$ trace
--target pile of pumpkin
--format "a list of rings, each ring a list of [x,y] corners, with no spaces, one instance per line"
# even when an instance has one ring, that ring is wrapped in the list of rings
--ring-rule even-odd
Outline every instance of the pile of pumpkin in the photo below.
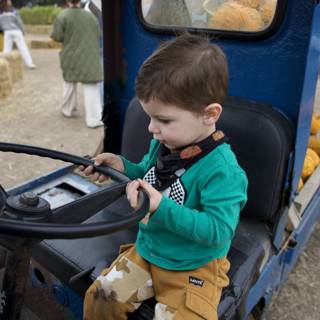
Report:
[[[309,140],[308,146],[305,157],[301,178],[299,179],[298,190],[300,191],[306,181],[312,174],[320,163],[320,114],[314,113],[313,112],[310,132],[311,134]]]
[[[225,30],[248,31],[255,31],[264,29],[270,24],[274,16],[277,0],[205,0],[203,4],[204,9],[209,13],[207,25],[208,28]]]

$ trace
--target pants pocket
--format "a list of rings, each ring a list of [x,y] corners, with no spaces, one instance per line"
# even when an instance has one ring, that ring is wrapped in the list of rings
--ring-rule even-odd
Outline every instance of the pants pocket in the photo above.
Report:
[[[202,295],[197,291],[188,288],[186,292],[186,299],[185,304],[186,308],[194,314],[194,317],[190,318],[191,319],[217,320],[218,319],[217,315],[217,311],[213,302],[211,301],[206,297]],[[184,319],[190,319],[188,318],[190,317],[186,318]]]

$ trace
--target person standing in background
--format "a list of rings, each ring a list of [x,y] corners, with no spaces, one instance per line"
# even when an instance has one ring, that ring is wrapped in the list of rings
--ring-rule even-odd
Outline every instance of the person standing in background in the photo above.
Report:
[[[99,22],[100,30],[102,30],[103,26],[102,19],[101,5],[101,0],[93,0],[95,1],[87,0],[82,0],[81,2],[84,9],[94,14],[98,21]],[[100,55],[100,59],[102,67],[103,69],[103,35],[101,31],[100,35],[99,42]],[[103,103],[104,99],[104,86],[103,82],[101,82],[99,88],[100,86],[100,90],[101,100]]]
[[[63,115],[67,117],[72,117],[77,109],[77,83],[82,83],[84,94],[85,118],[87,127],[94,128],[104,124],[101,120],[102,114],[102,106],[99,88],[99,84],[103,79],[103,75],[99,51],[99,41],[100,31],[99,24],[95,16],[90,12],[83,10],[80,5],[80,0],[73,0],[69,2],[70,7],[61,12],[55,20],[51,37],[54,40],[62,43],[63,47],[60,53],[60,63],[62,70],[64,82],[63,94],[62,111]]]
[[[0,14],[0,28],[4,33],[4,44],[3,53],[10,53],[13,48],[13,44],[15,43],[26,65],[30,69],[36,68],[35,64],[34,64],[30,53],[25,41],[24,36],[24,29],[22,21],[16,9],[12,5],[12,1],[8,0],[1,1]]]

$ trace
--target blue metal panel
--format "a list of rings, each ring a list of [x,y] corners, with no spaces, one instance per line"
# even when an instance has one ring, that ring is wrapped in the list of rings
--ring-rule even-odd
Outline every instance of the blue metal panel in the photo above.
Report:
[[[59,178],[65,175],[70,172],[71,172],[72,168],[72,164],[68,166],[63,168],[60,168],[46,175],[40,176],[32,180],[24,182],[20,185],[7,190],[7,193],[11,196],[20,194],[24,192],[29,191],[41,185],[48,183],[48,182]]]
[[[270,302],[272,295],[274,289],[279,285],[281,277],[282,263],[282,255],[278,255],[271,258],[271,259],[265,267],[258,280],[256,284],[251,289],[246,300],[246,313],[249,314],[252,310],[259,302],[261,298],[265,299],[266,305]]]

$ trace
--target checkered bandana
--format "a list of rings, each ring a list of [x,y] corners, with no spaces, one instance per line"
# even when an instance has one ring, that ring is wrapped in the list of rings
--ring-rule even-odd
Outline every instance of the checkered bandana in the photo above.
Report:
[[[193,164],[213,150],[218,146],[227,141],[227,139],[222,131],[215,131],[214,133],[205,139],[196,144],[191,145],[181,149],[174,153],[170,153],[170,150],[161,144],[158,152],[157,161],[154,172],[154,183],[152,183],[157,190],[162,191],[166,189],[169,186],[178,178],[175,172],[180,169],[184,169],[187,170]]]

